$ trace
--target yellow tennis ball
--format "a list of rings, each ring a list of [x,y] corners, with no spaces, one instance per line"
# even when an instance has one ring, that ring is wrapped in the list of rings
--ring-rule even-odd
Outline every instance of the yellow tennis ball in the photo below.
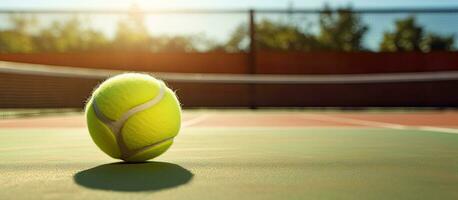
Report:
[[[174,137],[178,134],[181,123],[181,110],[179,102],[174,92],[166,86],[164,82],[149,75],[136,73],[127,73],[112,77],[104,82],[94,91],[85,108],[88,129],[92,139],[101,150],[113,158],[120,159],[130,162],[139,162],[149,160],[162,154],[172,145]]]

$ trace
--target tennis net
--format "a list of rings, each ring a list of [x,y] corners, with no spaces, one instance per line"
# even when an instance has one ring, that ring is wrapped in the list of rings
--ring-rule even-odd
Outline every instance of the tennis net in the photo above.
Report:
[[[177,93],[184,106],[189,107],[275,107],[333,106],[432,106],[458,106],[458,71],[440,71],[433,72],[366,74],[324,75],[283,75],[261,74],[218,74],[196,73],[169,73],[159,72],[150,74],[167,82]],[[31,64],[10,62],[0,62],[0,108],[82,108],[94,87],[106,78],[126,71]]]

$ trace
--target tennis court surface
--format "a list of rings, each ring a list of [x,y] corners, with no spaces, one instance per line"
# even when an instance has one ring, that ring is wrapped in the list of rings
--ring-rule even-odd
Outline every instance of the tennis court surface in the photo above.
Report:
[[[454,110],[436,111],[395,111],[342,111],[336,110],[318,111],[296,110],[185,110],[183,118],[183,127],[170,150],[153,161],[139,164],[125,164],[109,158],[94,145],[86,129],[84,116],[80,113],[5,119],[0,122],[0,191],[0,199],[147,199],[361,199],[458,199],[458,112]]]

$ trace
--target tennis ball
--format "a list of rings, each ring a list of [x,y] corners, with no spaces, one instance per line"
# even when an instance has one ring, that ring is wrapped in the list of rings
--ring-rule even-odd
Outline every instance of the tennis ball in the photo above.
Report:
[[[129,162],[140,162],[148,160],[158,156],[165,152],[172,145],[174,137],[178,134],[181,123],[181,110],[179,102],[174,92],[166,86],[164,82],[146,74],[132,73],[127,73],[112,77],[101,84],[93,93],[86,105],[85,111],[88,129],[91,137],[94,142],[100,149],[111,157]]]

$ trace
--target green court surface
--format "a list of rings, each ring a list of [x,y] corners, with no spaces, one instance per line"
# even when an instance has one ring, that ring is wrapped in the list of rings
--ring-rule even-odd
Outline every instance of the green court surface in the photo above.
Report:
[[[216,199],[458,199],[458,134],[451,134],[434,132],[353,127],[341,128],[265,128],[261,127],[229,128],[190,127],[183,129],[170,150],[154,161],[138,164],[124,164],[110,158],[97,149],[84,128],[46,129],[0,129],[0,199]]]

